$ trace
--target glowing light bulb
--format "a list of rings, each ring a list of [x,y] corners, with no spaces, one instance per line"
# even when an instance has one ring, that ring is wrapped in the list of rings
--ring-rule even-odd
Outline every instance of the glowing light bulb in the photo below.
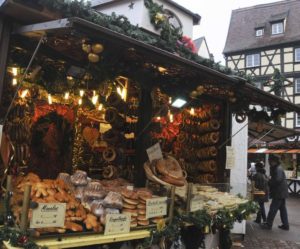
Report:
[[[123,88],[122,95],[121,96],[124,101],[126,101],[127,93],[127,89],[125,88]]]
[[[23,90],[20,96],[20,97],[24,99],[28,93],[28,91],[30,90],[27,89]]]
[[[161,118],[159,115],[157,118],[158,121],[162,119]]]
[[[122,91],[120,87],[117,87],[117,92],[122,98]]]
[[[84,90],[80,90],[79,95],[80,93],[80,97],[83,97],[84,93]]]
[[[172,97],[169,97],[169,104],[172,104]]]
[[[81,105],[82,105],[82,101],[81,97],[78,101],[78,104]]]
[[[52,98],[51,94],[48,94],[48,102],[51,106],[52,102]]]
[[[93,96],[96,96],[96,92],[97,91],[93,90]]]
[[[13,66],[12,71],[13,76],[17,76],[18,74],[18,70],[15,66],[14,68]]]
[[[191,108],[190,113],[191,115],[195,115],[195,109],[193,108]]]
[[[103,108],[103,104],[99,104],[98,109],[100,112]]]
[[[97,104],[99,96],[97,95],[96,95],[92,97],[92,102],[95,106]]]
[[[17,85],[17,79],[15,78],[12,79],[12,84],[13,86]]]
[[[66,92],[64,96],[64,99],[67,100],[69,99],[69,92]]]

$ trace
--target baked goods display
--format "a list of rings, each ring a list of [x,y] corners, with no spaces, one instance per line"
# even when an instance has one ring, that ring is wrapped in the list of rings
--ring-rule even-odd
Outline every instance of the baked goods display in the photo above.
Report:
[[[184,109],[176,112],[172,115],[172,119],[167,116],[154,119],[153,122],[161,124],[162,128],[162,132],[152,131],[152,138],[159,139],[163,152],[169,153],[180,162],[187,173],[187,181],[197,183],[210,183],[222,181],[220,172],[224,163],[219,160],[219,150],[218,146],[222,139],[222,123],[221,106],[214,104],[205,104],[200,107],[192,108],[192,110]],[[151,164],[145,169],[147,175],[154,175],[164,182],[177,186],[184,186],[184,180],[181,175],[174,177],[171,172],[160,171],[158,166]]]
[[[219,210],[224,209],[234,209],[238,207],[239,205],[244,204],[248,202],[248,200],[239,197],[226,192],[219,191],[218,188],[211,186],[205,185],[193,184],[192,193],[193,198],[196,198],[201,200],[201,207],[206,210],[210,213],[213,214]],[[187,198],[187,187],[184,187],[177,190],[176,191],[176,196],[177,196],[186,203],[187,201],[186,196]]]
[[[84,171],[78,170],[71,176],[66,173],[60,173],[56,179],[40,179],[36,174],[30,173],[28,175],[17,177],[14,187],[14,194],[11,201],[12,210],[17,224],[20,224],[22,203],[25,186],[29,184],[32,186],[31,191],[31,200],[38,205],[40,203],[66,203],[65,223],[63,227],[45,228],[41,228],[35,229],[37,235],[49,233],[58,233],[88,231],[102,232],[106,223],[106,214],[120,214],[118,213],[130,214],[131,218],[131,228],[139,226],[146,226],[151,223],[149,219],[146,219],[146,200],[152,197],[152,192],[145,188],[138,188],[134,189],[127,181],[122,179],[108,180],[99,180],[89,179]],[[31,218],[32,208],[29,213],[29,219]]]
[[[198,196],[202,198],[203,202],[203,208],[207,210],[212,213],[217,211],[218,210],[223,208],[230,209],[234,209],[238,207],[238,205],[248,202],[248,200],[244,199],[226,192],[222,192],[220,191],[216,188],[211,186],[201,185],[194,185],[193,188],[193,194]]]
[[[154,160],[150,163],[151,162],[147,162],[144,164],[144,168],[147,176],[150,180],[155,181],[164,185],[183,186],[186,184],[186,178],[185,180],[186,175],[180,165],[176,159],[168,155],[161,159],[155,160]]]
[[[40,228],[36,229],[37,234],[40,234],[52,232],[64,233],[67,231],[79,232],[85,230],[83,229],[99,232],[103,231],[103,227],[98,219],[87,209],[80,202],[71,191],[62,179],[50,180],[52,179],[41,179],[35,174],[30,173],[24,177],[18,177],[15,182],[14,193],[11,204],[16,223],[20,224],[21,208],[25,186],[29,184],[32,185],[31,192],[31,201],[38,203],[66,203],[65,224],[63,227],[49,228]]]
[[[146,218],[146,201],[147,199],[151,199],[153,196],[151,192],[147,189],[140,189],[139,188],[132,190],[128,190],[126,189],[121,192],[123,199],[123,208],[122,213],[129,214],[131,215],[131,226],[132,228],[138,226],[147,226],[151,224],[156,224],[158,219],[162,219],[164,217],[160,217],[149,219]]]

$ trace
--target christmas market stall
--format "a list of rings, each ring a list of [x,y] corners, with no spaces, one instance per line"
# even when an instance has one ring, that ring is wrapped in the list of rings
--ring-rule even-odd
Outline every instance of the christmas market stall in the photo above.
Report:
[[[205,233],[220,231],[220,248],[230,248],[229,234],[234,222],[243,220],[251,213],[256,211],[256,205],[246,199],[224,192],[225,186],[230,176],[230,170],[226,169],[226,145],[230,145],[232,113],[238,122],[243,123],[251,110],[249,105],[261,105],[269,108],[270,117],[275,120],[283,113],[291,111],[300,112],[300,107],[253,87],[240,77],[227,75],[217,66],[207,66],[125,35],[122,29],[128,31],[131,27],[124,17],[119,17],[120,33],[84,19],[74,17],[27,25],[16,25],[9,36],[10,41],[7,47],[7,61],[0,91],[1,101],[0,112],[3,128],[1,149],[5,205],[4,226],[1,230],[0,237],[8,249],[12,246],[31,248],[66,248],[105,244],[134,240],[131,245],[136,248],[150,248],[156,244],[161,248],[169,248],[184,241],[189,249],[204,247]],[[179,44],[185,52],[189,49],[183,44]]]

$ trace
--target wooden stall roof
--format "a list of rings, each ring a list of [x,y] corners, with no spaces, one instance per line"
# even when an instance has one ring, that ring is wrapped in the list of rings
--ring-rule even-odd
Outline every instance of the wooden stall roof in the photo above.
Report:
[[[29,23],[47,21],[59,18],[61,16],[57,13],[54,13],[48,10],[43,6],[35,4],[34,1],[29,1],[25,4],[16,0],[0,0],[0,13],[4,13],[7,16],[18,19],[18,20],[28,24]]]
[[[296,130],[292,129],[290,129],[280,126],[269,123],[264,122],[262,126],[262,130],[258,132],[257,129],[257,125],[262,125],[256,122],[250,121],[249,124],[248,129],[248,133],[250,138],[253,139],[250,143],[255,144],[255,140],[259,139],[258,143],[259,142],[263,142],[261,141],[268,143],[283,139],[288,137],[299,136],[300,132]]]
[[[300,112],[300,107],[285,100],[263,91],[246,83],[245,79],[240,78],[227,75],[169,52],[126,36],[85,20],[76,18],[70,18],[23,26],[16,29],[13,33],[27,36],[31,38],[38,38],[43,35],[52,36],[62,33],[72,35],[75,33],[79,33],[94,39],[105,40],[114,45],[126,49],[134,49],[140,57],[147,58],[147,62],[153,63],[157,65],[166,65],[169,70],[174,72],[173,77],[180,77],[186,79],[184,84],[178,84],[178,83],[166,86],[173,89],[178,87],[178,92],[183,91],[187,94],[194,90],[200,84],[214,84],[221,88],[225,88],[234,89],[241,96],[245,97],[250,104],[257,104],[274,108],[277,107],[289,112]]]

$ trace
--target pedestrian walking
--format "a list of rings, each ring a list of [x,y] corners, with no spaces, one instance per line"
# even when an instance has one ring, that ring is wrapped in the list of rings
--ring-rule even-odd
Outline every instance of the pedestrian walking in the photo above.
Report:
[[[250,180],[253,180],[253,177],[256,173],[255,163],[253,162],[250,163],[250,168],[248,170],[248,176]]]
[[[253,177],[254,185],[255,189],[259,191],[264,193],[265,194],[254,195],[254,200],[258,203],[260,208],[257,214],[255,222],[259,224],[262,222],[260,221],[266,222],[265,202],[268,202],[269,199],[268,194],[269,196],[268,178],[266,175],[266,170],[265,172],[264,165],[260,162],[259,162],[255,164],[256,169],[256,173]]]
[[[280,163],[280,159],[279,155],[270,155],[269,158],[270,169],[270,173],[271,179],[270,177],[269,184],[270,196],[272,200],[268,214],[266,223],[263,223],[261,227],[264,229],[272,229],[274,219],[276,215],[278,210],[280,211],[280,216],[282,224],[283,225],[277,226],[281,229],[285,230],[289,230],[289,226],[287,210],[286,205],[286,199],[288,196],[288,188],[284,171]]]

